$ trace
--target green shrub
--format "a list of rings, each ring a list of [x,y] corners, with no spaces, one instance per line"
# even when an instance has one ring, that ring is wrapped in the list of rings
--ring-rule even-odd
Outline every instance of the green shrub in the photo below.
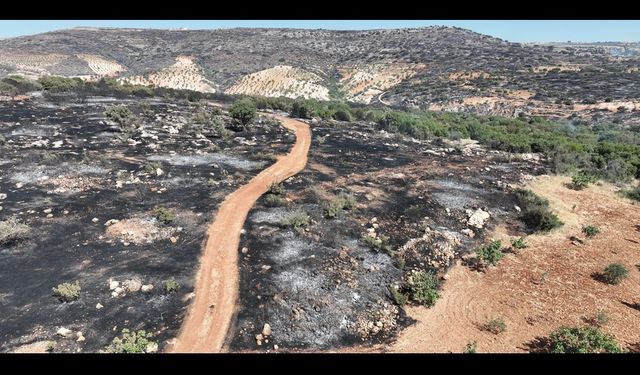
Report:
[[[230,107],[229,112],[231,117],[239,121],[243,126],[247,125],[250,121],[254,119],[257,111],[255,103],[250,99],[245,98],[237,101]]]
[[[58,76],[43,76],[38,79],[38,83],[42,85],[43,89],[47,91],[58,92],[63,92],[72,91],[82,86],[84,82],[78,78],[70,78]]]
[[[613,336],[602,333],[598,328],[592,327],[562,327],[551,333],[550,338],[550,353],[621,353],[622,350],[615,340]]]
[[[326,204],[324,210],[324,216],[330,219],[334,218],[343,210],[349,210],[353,208],[356,202],[356,198],[350,194],[341,193],[334,199]]]
[[[630,199],[640,202],[640,187],[637,187],[633,189],[625,192],[625,195]]]
[[[572,177],[572,185],[574,189],[579,190],[586,188],[589,184],[593,184],[597,181],[597,177],[590,173],[585,171],[580,171]]]
[[[476,249],[476,253],[480,261],[484,264],[488,264],[495,265],[502,259],[504,255],[501,249],[501,242],[497,240],[489,242],[491,243],[483,246]]]
[[[521,238],[513,239],[511,242],[513,248],[518,249],[523,249],[527,247],[528,246],[526,242],[526,237],[519,237]]]
[[[408,297],[404,294],[398,290],[391,286],[387,289],[389,289],[390,293],[395,304],[399,306],[400,307],[404,307],[408,299]]]
[[[389,243],[389,236],[379,235],[377,239],[368,235],[364,235],[362,238],[365,243],[371,248],[377,251],[383,251],[389,255],[393,254],[393,247]]]
[[[122,330],[122,337],[118,337],[114,338],[111,344],[107,347],[106,352],[109,353],[145,353],[149,351],[152,346],[158,346],[155,342],[151,341],[153,335],[143,330],[140,330],[136,332],[131,332],[126,328]]]
[[[174,216],[167,208],[161,207],[156,207],[154,210],[154,215],[157,220],[164,225],[168,225],[173,222],[174,218]]]
[[[563,225],[562,221],[549,209],[549,201],[536,195],[536,194],[529,190],[521,189],[516,189],[514,193],[517,201],[522,210],[520,218],[531,230],[546,232],[559,227]]]
[[[582,227],[582,233],[584,233],[588,238],[592,238],[596,236],[596,235],[600,233],[600,229],[597,227],[591,225],[587,225]]]
[[[302,211],[296,211],[291,214],[280,222],[281,227],[287,228],[291,228],[299,232],[310,225],[311,221],[310,216],[306,213]]]
[[[31,227],[28,225],[20,222],[17,217],[12,216],[0,222],[0,245],[9,245],[18,241],[24,240],[28,237],[31,230]]]
[[[18,89],[14,86],[6,82],[2,81],[0,81],[0,95],[5,96],[15,97],[18,93]]]
[[[437,275],[431,272],[419,271],[410,276],[411,295],[412,299],[427,307],[432,307],[436,302],[440,295],[437,289],[439,285],[439,281]]]
[[[171,277],[170,279],[166,280],[163,281],[163,288],[166,294],[170,294],[176,292],[180,289],[181,285],[176,281],[175,277]]]
[[[504,332],[506,329],[506,325],[502,318],[496,318],[492,319],[491,319],[486,322],[483,328],[488,331],[494,334],[498,334]]]
[[[41,84],[36,81],[30,79],[22,76],[16,75],[11,75],[2,79],[1,81],[11,85],[17,89],[18,93],[24,93],[32,91],[37,91],[43,88]]]
[[[616,285],[622,282],[626,278],[628,277],[629,271],[623,264],[617,263],[610,263],[604,270],[601,276],[603,280],[607,283]]]
[[[477,353],[477,343],[476,341],[472,341],[474,342],[467,343],[463,349],[463,354],[473,354]]]
[[[285,193],[285,189],[282,183],[275,183],[275,182],[271,184],[268,190],[269,195],[270,194],[277,195],[282,195]]]
[[[268,207],[278,207],[287,205],[287,200],[277,195],[271,194],[267,194],[265,200],[265,205]]]
[[[60,301],[65,302],[70,302],[79,299],[81,289],[79,281],[75,281],[74,283],[64,283],[60,284],[56,287],[53,288],[53,295],[59,298]]]
[[[111,121],[115,122],[119,126],[123,129],[131,125],[135,119],[135,115],[124,105],[113,105],[108,107],[104,112],[105,117]]]

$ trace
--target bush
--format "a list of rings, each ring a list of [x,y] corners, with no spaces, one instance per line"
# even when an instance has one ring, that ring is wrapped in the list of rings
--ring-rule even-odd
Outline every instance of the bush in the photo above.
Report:
[[[607,324],[610,320],[610,318],[608,314],[607,313],[603,311],[599,311],[591,317],[587,318],[586,321],[591,325],[600,328]]]
[[[0,245],[9,245],[27,238],[31,230],[31,227],[25,224],[20,222],[16,217],[10,217],[4,221],[0,221]]]
[[[501,249],[501,242],[496,240],[492,241],[488,244],[476,249],[476,253],[479,259],[483,264],[487,264],[496,265],[500,259],[502,259],[504,255]]]
[[[398,290],[391,286],[388,288],[391,294],[393,301],[400,307],[404,307],[408,299],[408,297],[404,294]]]
[[[527,237],[520,237],[520,238],[512,240],[511,243],[513,248],[518,249],[523,249],[527,247],[526,238]]]
[[[6,82],[2,81],[0,81],[0,95],[5,96],[15,97],[18,93],[18,89],[14,86]]]
[[[292,105],[290,113],[292,117],[305,118],[310,118],[315,115],[314,109],[310,101],[303,99],[299,98],[294,101]]]
[[[475,354],[477,351],[477,342],[475,341],[473,342],[467,343],[463,349],[463,353],[466,354]]]
[[[356,202],[356,198],[352,195],[343,193],[340,193],[335,199],[331,201],[325,206],[324,211],[324,216],[330,219],[334,218],[343,210],[349,210],[353,208]]]
[[[58,92],[63,92],[72,91],[82,86],[84,82],[78,78],[70,78],[58,76],[43,76],[38,79],[38,83],[42,85],[43,89],[47,91]]]
[[[603,274],[601,275],[603,280],[607,283],[615,285],[621,283],[624,279],[628,277],[629,271],[623,264],[617,263],[610,263],[604,270]]]
[[[127,127],[132,124],[135,119],[135,115],[124,105],[113,105],[108,107],[104,112],[105,117],[109,120],[114,122],[123,129]]]
[[[506,325],[502,319],[500,318],[493,318],[495,319],[488,320],[485,324],[483,328],[488,331],[494,334],[498,334],[504,332],[506,329]]]
[[[640,187],[637,187],[633,189],[625,192],[625,195],[630,199],[640,202]]]
[[[621,353],[622,350],[615,340],[613,336],[602,333],[598,328],[592,327],[562,327],[551,333],[550,338],[550,353]]]
[[[36,81],[30,79],[22,76],[16,75],[11,75],[2,79],[2,82],[9,84],[17,89],[18,93],[24,93],[32,91],[37,91],[43,88],[41,84]]]
[[[436,302],[440,295],[437,289],[439,285],[439,280],[435,273],[422,271],[410,275],[411,295],[412,299],[427,307],[432,307]]]
[[[515,194],[518,204],[522,209],[520,218],[531,230],[538,231],[547,232],[563,225],[562,221],[550,210],[548,200],[545,199],[538,196],[530,190],[520,189],[516,189]]]
[[[582,227],[582,233],[584,233],[588,238],[592,238],[596,236],[596,235],[600,233],[600,229],[597,227],[591,225],[587,225]]]
[[[291,228],[299,232],[310,225],[311,221],[310,216],[306,213],[302,211],[298,211],[291,214],[280,222],[280,225],[285,228]]]
[[[585,171],[581,171],[572,177],[572,185],[575,190],[581,190],[585,188],[590,184],[596,183],[597,179],[594,175]]]
[[[154,210],[154,215],[157,220],[164,225],[169,225],[174,219],[174,215],[167,209],[163,207],[156,207]]]
[[[376,238],[372,237],[368,235],[364,235],[363,240],[369,247],[377,251],[383,251],[390,255],[393,253],[393,247],[389,243],[389,237],[387,236],[381,235]]]
[[[271,194],[267,194],[265,200],[265,205],[268,207],[276,207],[285,206],[287,203],[286,199],[283,198],[277,195]]]
[[[131,332],[126,328],[122,330],[122,337],[115,337],[112,342],[106,350],[107,353],[145,353],[150,351],[151,347],[155,346],[157,349],[157,344],[150,339],[154,338],[152,334],[142,330],[135,332]]]
[[[257,111],[255,103],[250,99],[245,98],[237,101],[232,105],[229,111],[231,117],[237,120],[244,126],[248,124],[256,115],[256,111]]]
[[[53,288],[53,295],[59,298],[60,302],[70,302],[79,299],[81,289],[79,281],[75,281],[74,283],[64,283],[60,284],[56,287]]]
[[[277,195],[282,195],[285,193],[285,189],[282,183],[275,183],[275,182],[271,184],[268,190],[269,195],[270,194]]]
[[[178,291],[181,287],[174,277],[169,278],[171,279],[165,280],[163,282],[163,288],[166,294],[170,294]]]

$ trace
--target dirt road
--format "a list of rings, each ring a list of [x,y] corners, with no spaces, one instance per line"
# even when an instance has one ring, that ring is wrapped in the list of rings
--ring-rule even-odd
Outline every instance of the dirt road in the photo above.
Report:
[[[296,142],[288,154],[280,157],[276,163],[264,170],[250,181],[227,197],[220,207],[215,218],[208,231],[208,239],[200,261],[200,268],[196,277],[195,297],[175,343],[169,352],[218,352],[222,351],[235,309],[239,286],[238,251],[240,236],[247,214],[259,197],[266,192],[273,182],[279,182],[299,172],[305,167],[311,140],[311,131],[308,125],[302,122],[281,116],[272,116],[282,122],[283,126],[295,132]]]

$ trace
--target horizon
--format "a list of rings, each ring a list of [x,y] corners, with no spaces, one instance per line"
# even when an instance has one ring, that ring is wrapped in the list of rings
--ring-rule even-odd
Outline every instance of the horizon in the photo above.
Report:
[[[425,28],[437,26],[456,27],[515,43],[601,43],[612,42],[631,43],[640,41],[640,21],[582,20],[468,20],[464,21],[448,20],[20,20],[0,20],[0,39],[28,36],[49,32],[82,28],[138,29],[177,30],[183,29],[192,30],[214,30],[240,28],[293,29],[352,31]]]

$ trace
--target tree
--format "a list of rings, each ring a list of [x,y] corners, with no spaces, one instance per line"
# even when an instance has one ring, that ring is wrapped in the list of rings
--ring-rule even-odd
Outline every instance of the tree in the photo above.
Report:
[[[242,99],[235,102],[231,107],[229,112],[232,117],[240,122],[244,126],[250,122],[256,115],[256,111],[257,111],[255,103],[249,99]]]

